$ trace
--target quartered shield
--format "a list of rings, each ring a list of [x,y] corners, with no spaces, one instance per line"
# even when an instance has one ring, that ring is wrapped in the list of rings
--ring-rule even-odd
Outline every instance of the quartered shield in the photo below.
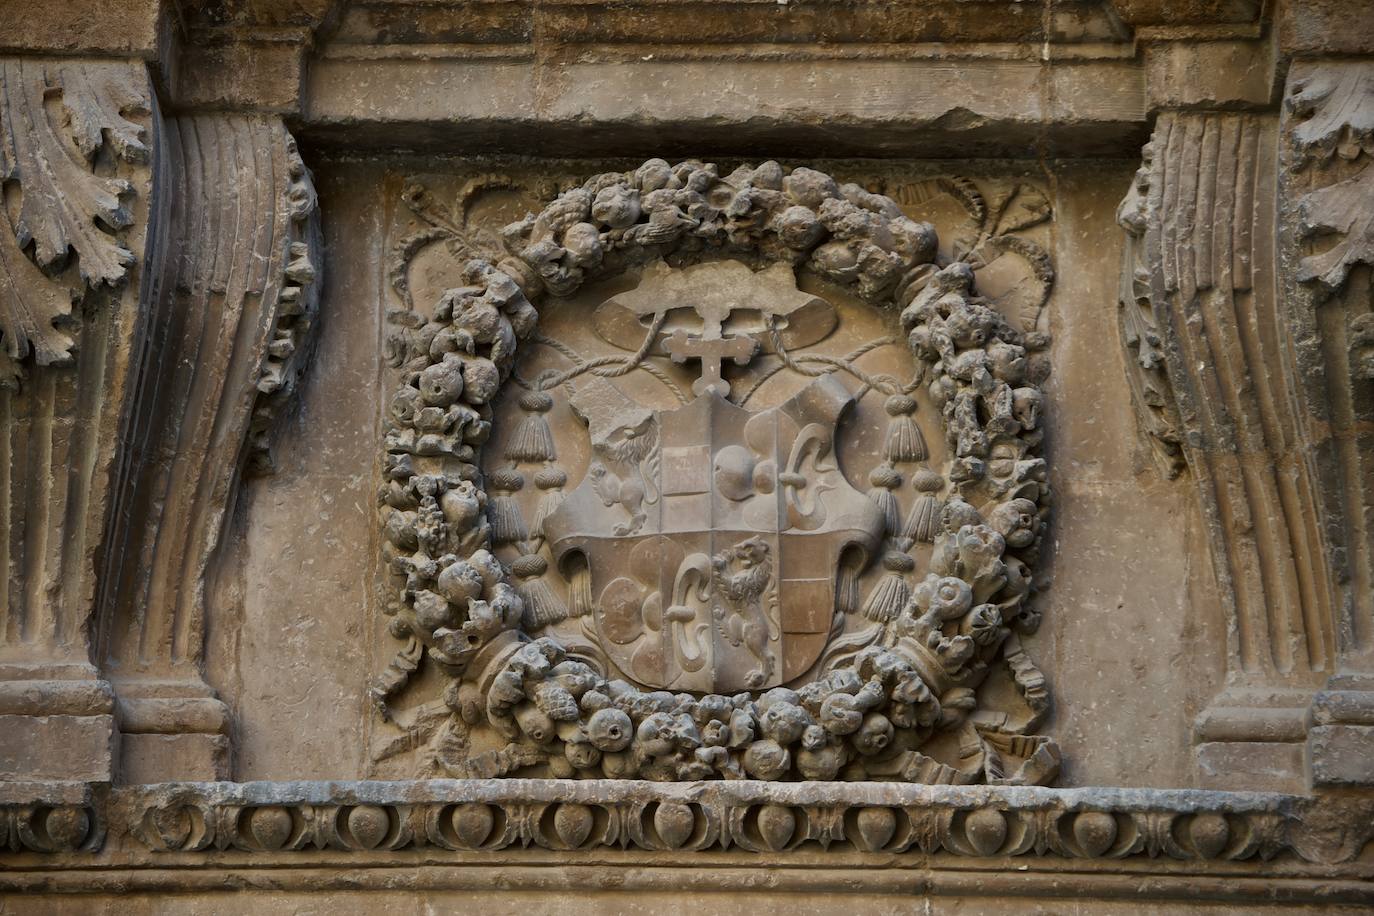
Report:
[[[883,531],[882,512],[841,474],[833,453],[836,424],[854,396],[838,378],[826,374],[781,405],[756,412],[745,410],[710,391],[678,409],[657,411],[644,408],[600,378],[579,387],[572,404],[592,433],[593,462],[588,474],[545,521],[543,530],[556,562],[566,571],[574,554],[582,554],[590,572],[595,634],[611,660],[634,681],[658,689],[727,693],[768,688],[790,682],[810,670],[826,646],[836,608],[836,580],[842,554],[859,550],[862,564],[877,550]]]

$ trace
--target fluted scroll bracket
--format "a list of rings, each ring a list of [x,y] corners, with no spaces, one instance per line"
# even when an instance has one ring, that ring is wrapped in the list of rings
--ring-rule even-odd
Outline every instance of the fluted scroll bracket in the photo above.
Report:
[[[1117,215],[1128,234],[1120,306],[1122,337],[1137,413],[1167,476],[1185,475],[1198,501],[1225,632],[1226,673],[1222,691],[1201,711],[1194,730],[1200,768],[1207,784],[1290,789],[1302,783],[1303,749],[1310,698],[1331,670],[1334,649],[1333,616],[1337,598],[1322,527],[1322,476],[1312,461],[1300,402],[1293,395],[1297,371],[1288,348],[1288,319],[1277,291],[1275,184],[1278,167],[1279,122],[1270,115],[1202,111],[1161,114],[1132,189]]]
[[[1374,489],[1374,433],[1374,316],[1371,312],[1370,274],[1374,253],[1374,66],[1363,62],[1301,62],[1292,68],[1281,117],[1205,111],[1161,114],[1135,182],[1117,215],[1128,235],[1120,301],[1122,339],[1138,415],[1167,476],[1188,475],[1198,498],[1225,624],[1227,668],[1224,689],[1198,717],[1195,732],[1204,779],[1233,786],[1374,785]]]
[[[127,483],[127,504],[117,534],[123,549],[113,557],[102,582],[101,652],[116,688],[122,728],[123,780],[137,782],[182,778],[224,778],[229,766],[229,711],[204,680],[202,668],[207,609],[215,558],[245,469],[270,471],[269,436],[306,366],[317,309],[315,281],[319,242],[314,187],[291,137],[277,117],[224,113],[179,116],[166,121],[170,233],[151,308],[156,331],[132,416],[130,436],[139,457]]]

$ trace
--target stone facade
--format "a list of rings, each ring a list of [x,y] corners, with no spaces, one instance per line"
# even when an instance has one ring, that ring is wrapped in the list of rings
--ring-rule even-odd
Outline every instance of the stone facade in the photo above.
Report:
[[[1361,3],[945,2],[375,0],[79,1],[48,8],[0,0],[0,555],[0,908],[21,913],[449,910],[593,912],[690,906],[747,911],[1156,912],[1368,911],[1374,893],[1374,17]]]

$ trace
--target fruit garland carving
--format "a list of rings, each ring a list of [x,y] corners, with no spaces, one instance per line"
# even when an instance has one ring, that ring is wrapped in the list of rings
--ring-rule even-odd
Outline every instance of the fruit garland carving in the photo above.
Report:
[[[1044,679],[1018,641],[1040,623],[1028,602],[1050,495],[1040,451],[1039,410],[1046,363],[1027,351],[1045,347],[1044,334],[1025,335],[975,293],[969,264],[938,265],[934,228],[906,217],[892,200],[803,167],[786,171],[774,161],[721,176],[712,164],[652,160],[630,172],[596,175],[502,232],[503,256],[468,260],[460,287],[445,291],[429,319],[411,310],[395,311],[391,354],[402,380],[390,403],[380,507],[385,559],[393,585],[391,632],[407,643],[372,687],[381,711],[427,658],[450,676],[434,758],[454,776],[548,775],[675,780],[723,778],[1045,784],[1057,773],[1059,756],[1053,740],[1032,733],[1049,709]],[[881,632],[864,646],[832,656],[828,671],[804,686],[725,696],[650,691],[594,669],[552,636],[530,638],[551,623],[586,613],[592,598],[575,584],[565,605],[541,582],[549,564],[538,552],[540,520],[557,506],[568,476],[553,465],[546,391],[530,389],[519,400],[525,415],[508,449],[520,461],[546,463],[529,476],[513,467],[482,475],[479,452],[491,433],[493,398],[513,374],[517,346],[535,336],[541,297],[570,297],[582,284],[661,259],[674,266],[724,258],[809,271],[877,304],[898,309],[925,388],[941,416],[951,456],[942,470],[929,468],[910,390],[893,390],[884,404],[890,419],[882,463],[870,474],[871,496],[886,518],[885,575],[868,597],[840,594],[841,609],[861,613]],[[979,707],[976,690],[997,662],[1007,665],[1029,711],[1021,718]],[[527,526],[511,496],[532,482],[543,494],[535,523]],[[486,725],[504,737],[505,747],[469,755],[469,732]],[[934,735],[956,735],[959,759],[938,761],[921,750]],[[918,541],[934,544],[928,571],[915,583],[911,547]],[[903,519],[892,492],[905,485],[920,495]],[[496,544],[515,544],[521,554],[508,568],[491,551]]]

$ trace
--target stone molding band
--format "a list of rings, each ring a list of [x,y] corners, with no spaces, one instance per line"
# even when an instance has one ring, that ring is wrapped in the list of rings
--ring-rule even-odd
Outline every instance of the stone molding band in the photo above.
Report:
[[[811,850],[943,854],[965,857],[1019,856],[1122,860],[1142,857],[1198,862],[1289,861],[1331,865],[1355,860],[1374,837],[1374,818],[1351,830],[1324,818],[1340,807],[1355,826],[1361,811],[1374,815],[1374,803],[1357,799],[1323,802],[1311,797],[1275,793],[1117,788],[1062,789],[1022,786],[960,786],[889,783],[774,783],[750,780],[659,783],[636,780],[438,780],[399,781],[184,782],[110,788],[70,783],[8,783],[0,797],[6,832],[0,835],[8,852],[99,852],[112,847],[121,854],[168,853],[304,854],[310,850],[379,853],[421,848],[494,852],[515,846],[562,850],[618,849],[775,852]]]
[[[318,887],[348,868],[347,888],[476,888],[468,868],[480,865],[489,882],[509,868],[511,886],[593,888],[620,862],[635,865],[624,887],[666,887],[681,879],[653,871],[661,865],[704,866],[723,889],[742,888],[759,867],[782,869],[770,886],[856,891],[828,868],[864,869],[864,888],[883,893],[979,893],[969,882],[986,882],[981,892],[1050,896],[1081,891],[1104,897],[1257,899],[1374,904],[1363,851],[1374,834],[1374,806],[1367,800],[1322,801],[1294,795],[1180,790],[824,783],[515,780],[334,781],[178,783],[100,789],[82,784],[13,783],[0,794],[0,889],[80,892],[113,880],[130,891],[182,887],[260,869],[275,888]],[[60,875],[42,871],[45,857],[57,853],[71,867]],[[660,857],[692,852],[690,862]]]

